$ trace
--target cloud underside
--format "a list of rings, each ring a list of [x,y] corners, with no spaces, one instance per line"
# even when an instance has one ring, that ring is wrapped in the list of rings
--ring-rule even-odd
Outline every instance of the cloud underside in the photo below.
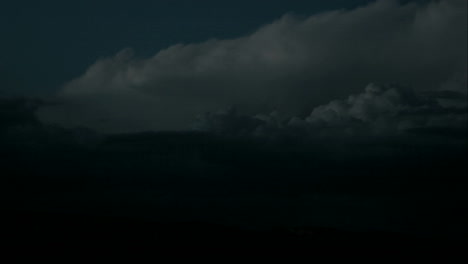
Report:
[[[275,113],[267,115],[246,115],[233,110],[201,116],[197,128],[217,133],[171,132],[134,133],[119,135],[100,135],[85,129],[66,129],[42,123],[34,117],[34,111],[45,102],[27,99],[0,99],[0,158],[3,168],[0,180],[3,195],[11,207],[43,210],[74,211],[83,213],[140,217],[157,221],[203,221],[253,227],[284,226],[319,226],[365,230],[407,231],[467,237],[466,217],[462,216],[468,200],[466,193],[466,128],[462,145],[456,136],[447,134],[450,127],[454,132],[461,123],[455,119],[465,108],[443,107],[426,98],[418,97],[401,87],[370,85],[361,93],[322,105],[303,118],[282,119]],[[396,122],[408,123],[401,116],[418,123],[419,132],[407,125],[392,125],[413,136],[390,138],[388,128],[384,138],[360,137],[354,135],[373,133],[378,135],[381,124]],[[437,95],[447,100],[452,93],[444,92]],[[436,116],[443,126],[434,126]],[[264,138],[276,138],[271,141]]]
[[[211,129],[215,114],[207,114],[235,106],[239,115],[248,116],[253,123],[260,122],[263,127],[255,125],[255,133],[261,133],[273,125],[265,120],[273,110],[282,117],[282,125],[320,128],[329,127],[351,134],[363,128],[374,133],[460,127],[466,117],[462,110],[466,108],[467,7],[465,0],[449,0],[416,4],[400,4],[396,1],[383,0],[352,10],[338,10],[300,18],[290,14],[260,28],[252,34],[235,39],[219,40],[215,39],[200,43],[175,45],[160,51],[150,58],[137,58],[129,48],[112,57],[101,59],[89,67],[83,75],[65,85],[56,97],[57,104],[39,109],[40,120],[68,126],[82,125],[106,132],[130,132],[152,130],[180,130],[191,129],[196,116],[204,116],[197,128]]]

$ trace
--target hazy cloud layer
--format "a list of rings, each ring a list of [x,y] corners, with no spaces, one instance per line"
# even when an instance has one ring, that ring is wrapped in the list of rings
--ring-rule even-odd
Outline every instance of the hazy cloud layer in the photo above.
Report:
[[[110,58],[101,59],[89,67],[83,75],[65,85],[57,96],[58,105],[41,109],[39,117],[49,122],[56,122],[67,126],[84,125],[106,132],[188,129],[197,115],[234,106],[243,114],[268,113],[274,110],[285,115],[305,117],[313,111],[306,121],[315,122],[346,113],[343,117],[366,121],[381,114],[385,116],[395,114],[395,91],[377,95],[370,91],[344,101],[333,101],[358,93],[369,83],[398,83],[412,87],[416,91],[431,91],[441,98],[445,95],[446,106],[460,105],[464,98],[459,96],[466,87],[467,3],[463,0],[434,1],[424,4],[400,4],[396,1],[380,0],[366,6],[352,10],[338,10],[302,18],[290,14],[262,27],[248,36],[226,40],[210,40],[200,43],[175,45],[160,51],[150,59],[134,57],[131,50],[125,50]],[[465,84],[462,89],[454,88],[450,81],[460,74]]]

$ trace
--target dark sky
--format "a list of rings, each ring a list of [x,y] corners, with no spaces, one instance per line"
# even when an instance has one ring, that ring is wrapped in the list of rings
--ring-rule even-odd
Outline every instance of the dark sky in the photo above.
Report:
[[[2,41],[0,43],[0,80],[2,94],[42,94],[57,90],[59,86],[80,75],[88,66],[99,58],[112,55],[126,47],[133,47],[138,55],[145,56],[155,53],[161,49],[177,43],[199,42],[212,38],[233,38],[253,31],[261,25],[268,23],[289,12],[305,15],[309,15],[326,10],[356,7],[372,1],[366,0],[347,1],[343,0],[321,1],[300,0],[286,1],[274,0],[266,2],[241,0],[227,1],[204,0],[200,1],[181,0],[169,1],[78,1],[70,2],[52,1],[4,1],[0,7],[0,33]]]
[[[468,121],[467,58],[467,0],[400,1],[396,0],[270,1],[218,1],[168,0],[152,1],[11,1],[0,5],[0,179],[0,193],[12,208],[47,208],[51,210],[136,215],[162,220],[204,221],[247,226],[313,226],[370,230],[374,228],[388,231],[440,233],[467,237],[466,161]]]
[[[268,4],[256,1],[136,1],[131,3],[122,1],[82,1],[71,4],[58,1],[35,2],[11,2],[3,5],[0,12],[0,94],[7,95],[41,96],[59,107],[45,107],[38,113],[42,120],[69,126],[81,125],[108,132],[191,129],[196,116],[235,107],[250,115],[280,112],[283,116],[304,118],[320,105],[326,105],[333,100],[342,100],[351,95],[361,94],[367,85],[395,83],[418,91],[448,89],[463,93],[466,82],[466,2],[461,0],[426,1],[368,0],[346,1],[268,1]]]

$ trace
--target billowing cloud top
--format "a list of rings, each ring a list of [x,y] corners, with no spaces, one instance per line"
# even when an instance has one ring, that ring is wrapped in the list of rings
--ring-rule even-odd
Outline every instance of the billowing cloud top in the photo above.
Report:
[[[366,122],[380,120],[379,115],[389,122],[389,116],[401,115],[407,107],[409,111],[420,111],[429,104],[413,101],[398,89],[380,90],[368,83],[397,83],[411,87],[416,92],[429,94],[438,100],[438,112],[442,106],[454,107],[466,98],[467,40],[467,2],[463,0],[434,1],[423,4],[400,4],[396,1],[381,0],[353,10],[338,10],[301,18],[288,14],[249,35],[235,39],[221,40],[215,39],[200,43],[174,45],[149,58],[137,58],[127,49],[110,58],[101,59],[89,67],[83,75],[65,85],[56,97],[60,104],[40,109],[39,115],[42,120],[59,123],[66,126],[84,125],[106,132],[125,132],[149,130],[178,130],[190,128],[195,116],[235,106],[241,113],[250,115],[275,111],[287,116],[296,116],[304,122],[333,124],[340,123],[342,119]],[[392,129],[409,129],[416,122],[438,122],[434,120],[417,121],[404,118]],[[359,95],[345,99],[351,94]]]
[[[434,94],[419,94],[407,88],[397,86],[369,84],[362,93],[351,95],[347,98],[342,100],[334,100],[326,104],[318,106],[311,111],[310,115],[303,118],[299,117],[290,117],[282,118],[275,112],[265,115],[241,115],[234,109],[201,115],[196,124],[195,128],[204,131],[209,131],[217,134],[238,137],[240,136],[270,138],[276,139],[284,137],[306,139],[329,139],[339,137],[370,137],[406,136],[412,134],[432,134],[432,141],[437,137],[443,137],[446,144],[448,138],[465,140],[468,121],[466,102],[459,100],[467,95],[447,90]],[[445,102],[445,106],[439,102]]]

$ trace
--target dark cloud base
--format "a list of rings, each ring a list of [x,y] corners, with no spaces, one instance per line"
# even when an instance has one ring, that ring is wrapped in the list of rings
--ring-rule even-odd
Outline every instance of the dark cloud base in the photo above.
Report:
[[[21,235],[43,241],[38,236],[47,234],[51,243],[55,236],[68,236],[70,243],[88,239],[80,235],[100,236],[105,241],[123,241],[134,238],[144,241],[176,243],[178,238],[194,238],[201,232],[216,240],[221,236],[228,242],[254,238],[264,242],[271,241],[298,243],[306,236],[311,243],[323,239],[355,240],[408,241],[466,241],[468,235],[466,205],[468,201],[466,172],[467,146],[466,138],[457,139],[456,144],[424,137],[418,141],[412,136],[361,138],[323,138],[313,140],[287,136],[275,139],[204,132],[156,132],[110,135],[99,135],[87,129],[65,129],[37,122],[33,113],[1,127],[0,158],[2,162],[2,199],[7,205],[4,209],[12,220],[9,230],[27,230]],[[31,103],[26,100],[2,107],[4,116],[15,116]],[[115,228],[122,228],[120,237],[114,233]]]

